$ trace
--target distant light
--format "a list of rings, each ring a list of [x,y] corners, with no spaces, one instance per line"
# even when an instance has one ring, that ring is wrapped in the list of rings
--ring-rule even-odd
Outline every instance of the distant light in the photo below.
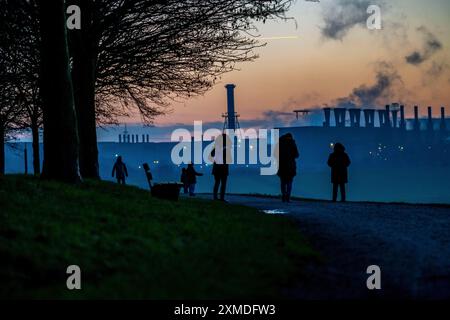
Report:
[[[115,154],[116,159],[119,155],[117,154]]]
[[[139,169],[141,169],[141,166],[139,166]]]

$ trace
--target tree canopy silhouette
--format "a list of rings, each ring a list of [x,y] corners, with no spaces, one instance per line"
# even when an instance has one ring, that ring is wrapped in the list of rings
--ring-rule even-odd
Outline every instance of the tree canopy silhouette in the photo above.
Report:
[[[88,177],[98,177],[97,143],[95,130],[96,122],[114,122],[118,116],[130,115],[136,108],[145,122],[152,122],[155,117],[167,111],[168,102],[177,98],[186,98],[202,94],[212,87],[221,75],[235,69],[238,63],[258,58],[253,49],[261,45],[257,40],[256,21],[264,22],[270,19],[286,19],[285,13],[294,0],[188,0],[184,1],[168,0],[137,0],[133,1],[113,0],[78,0],[71,2],[81,7],[81,30],[70,30],[70,41],[73,60],[73,71],[80,138],[80,164],[82,175]]]
[[[61,125],[50,125],[61,115],[55,104],[58,98],[50,96],[49,84],[55,85],[52,91],[58,95],[68,112],[64,117],[66,132],[69,123],[78,125],[68,133],[72,140],[68,145],[74,155],[79,136],[79,164],[82,177],[99,178],[99,172],[96,128],[99,123],[115,123],[119,116],[128,116],[138,111],[144,121],[150,123],[158,116],[169,111],[170,101],[203,94],[212,87],[222,75],[235,69],[239,63],[256,59],[255,48],[264,45],[258,42],[256,23],[274,19],[287,19],[285,15],[294,0],[184,0],[78,0],[62,1],[64,7],[75,4],[81,8],[81,29],[68,30],[69,59],[66,67],[64,47],[65,40],[61,40],[55,30],[46,29],[44,33],[42,27],[49,27],[51,20],[61,18],[55,10],[45,14],[37,9],[44,7],[43,0],[2,0],[13,6],[8,19],[16,28],[9,34],[19,40],[13,50],[22,80],[20,89],[26,102],[26,111],[35,142],[44,109],[44,153],[50,154],[51,148],[58,148],[53,152],[60,152],[61,146],[45,146],[45,142],[52,145],[56,140],[50,138],[49,128],[57,128]],[[69,86],[63,79],[66,71],[71,74],[76,117],[72,120]],[[49,72],[50,67],[62,70]],[[38,73],[41,87],[37,87]],[[56,78],[63,82],[56,86]],[[56,132],[51,135],[62,135]]]
[[[2,59],[2,65],[6,64],[10,67],[3,67],[3,72],[10,71],[10,76],[2,79],[3,86],[5,86],[7,81],[11,89],[15,89],[9,92],[11,101],[12,96],[16,96],[17,102],[21,102],[19,107],[16,103],[15,109],[19,108],[23,112],[21,117],[15,119],[15,129],[30,129],[32,134],[33,156],[33,162],[34,172],[37,176],[40,172],[39,135],[39,130],[42,126],[42,108],[40,100],[39,87],[39,68],[40,64],[39,43],[39,25],[37,17],[37,4],[33,1],[2,0],[2,10],[0,14],[0,44],[1,42],[0,52]]]

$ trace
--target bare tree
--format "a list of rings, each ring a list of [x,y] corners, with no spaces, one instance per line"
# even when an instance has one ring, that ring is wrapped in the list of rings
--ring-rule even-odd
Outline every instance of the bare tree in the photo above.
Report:
[[[3,45],[0,49],[4,62],[14,67],[14,85],[15,91],[20,97],[24,113],[21,123],[16,125],[23,129],[30,129],[32,136],[34,174],[38,175],[40,172],[39,130],[42,126],[42,111],[39,92],[39,67],[40,63],[39,44],[39,28],[37,6],[35,0],[2,0],[2,10],[0,14],[0,41]]]
[[[80,137],[80,160],[82,176],[98,178],[98,157],[96,133],[96,121],[113,122],[118,115],[126,115],[137,108],[145,122],[152,122],[155,117],[165,112],[169,101],[178,98],[185,98],[203,94],[210,89],[221,75],[235,69],[238,63],[253,60],[258,57],[252,50],[260,45],[255,37],[257,32],[254,22],[280,18],[285,18],[285,14],[294,0],[184,0],[137,0],[133,1],[117,0],[74,0],[73,4],[80,5],[82,16],[81,30],[70,31],[71,52],[73,57],[73,75],[75,90],[75,97]]]
[[[71,0],[68,5],[77,4],[81,9],[81,30],[70,30],[71,75],[73,80],[76,115],[80,140],[80,165],[82,177],[99,178],[99,173],[96,128],[97,123],[115,122],[118,116],[128,115],[137,109],[145,122],[151,123],[155,117],[164,113],[172,100],[181,99],[203,94],[212,87],[221,75],[235,69],[238,63],[256,59],[255,48],[261,45],[258,41],[255,21],[265,22],[270,19],[286,19],[285,14],[294,0],[177,0]],[[39,99],[34,99],[36,91],[31,90],[33,77],[28,77],[28,85],[22,90],[28,98],[29,117],[35,120],[39,118]],[[43,45],[42,57],[54,57],[59,64],[52,63],[54,69],[62,68],[58,76],[66,70],[63,62]],[[19,49],[24,60],[28,55],[31,66],[37,61],[30,61],[38,55],[31,45]],[[37,21],[28,23],[28,31],[37,29],[39,17],[30,10],[29,16]],[[18,0],[23,6],[32,8],[36,0]],[[26,38],[32,43],[40,43],[40,34],[35,32],[33,37]],[[45,106],[50,100],[48,95],[42,102],[47,110],[52,110],[53,106]],[[39,121],[30,121],[35,129]],[[49,62],[43,59],[42,64],[45,68]],[[44,148],[47,154],[52,147],[48,146]],[[45,84],[52,79],[41,79]],[[20,26],[20,18],[14,23]],[[44,131],[44,142],[48,136]],[[41,15],[42,19],[49,15]]]
[[[15,84],[17,80],[14,77],[14,69],[12,69],[11,65],[5,64],[5,58],[0,56],[0,175],[5,174],[5,142],[9,140],[9,136],[11,132],[20,128],[20,124],[23,120],[24,113],[23,112],[23,104],[20,100],[20,96],[16,89]]]

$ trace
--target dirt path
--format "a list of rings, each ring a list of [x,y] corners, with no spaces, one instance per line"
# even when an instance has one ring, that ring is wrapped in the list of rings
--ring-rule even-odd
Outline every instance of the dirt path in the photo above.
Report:
[[[295,285],[295,289],[289,290],[289,295],[295,298],[312,299],[346,299],[371,297],[404,299],[405,298],[450,298],[450,207],[412,205],[356,203],[336,204],[325,202],[294,202],[286,205],[275,199],[241,196],[228,196],[230,203],[242,204],[264,210],[278,210],[298,221],[299,227],[313,247],[323,254],[326,261],[320,265],[308,266],[308,282]],[[368,277],[366,270],[369,265],[379,265],[382,273],[382,290],[376,292],[367,290],[366,281]]]

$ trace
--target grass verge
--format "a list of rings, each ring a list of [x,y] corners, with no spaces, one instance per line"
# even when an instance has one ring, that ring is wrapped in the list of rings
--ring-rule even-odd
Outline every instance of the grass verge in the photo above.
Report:
[[[196,199],[183,199],[177,202],[170,202],[152,198],[147,191],[131,187],[125,187],[105,182],[87,181],[77,187],[54,182],[45,182],[35,178],[19,176],[0,177],[0,298],[113,299],[202,299],[249,298],[283,298],[282,289],[293,283],[302,276],[302,266],[316,256],[301,236],[294,222],[285,217],[264,215],[252,208]],[[66,287],[66,268],[70,265],[77,265],[81,267],[82,290],[69,291]]]

